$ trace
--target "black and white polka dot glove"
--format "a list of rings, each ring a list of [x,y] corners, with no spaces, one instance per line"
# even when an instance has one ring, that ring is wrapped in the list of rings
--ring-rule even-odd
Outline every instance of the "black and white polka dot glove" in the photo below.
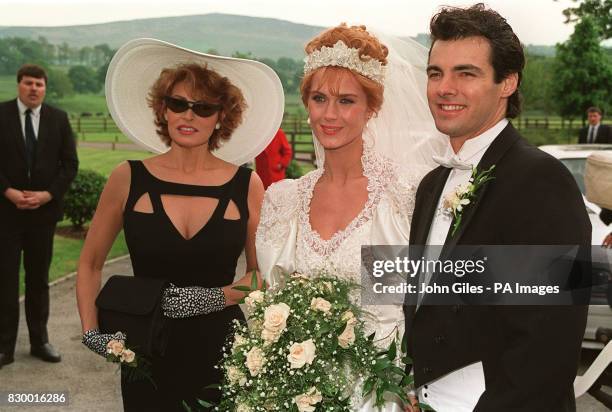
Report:
[[[165,316],[171,318],[183,318],[197,316],[223,310],[225,307],[225,296],[221,288],[185,287],[180,287],[170,284],[170,286],[164,290],[162,300],[162,308]]]
[[[107,352],[107,347],[108,343],[112,340],[118,340],[125,344],[126,336],[123,332],[117,332],[114,334],[103,334],[97,329],[92,329],[87,331],[86,331],[82,338],[82,343],[93,352],[98,354],[106,358]]]

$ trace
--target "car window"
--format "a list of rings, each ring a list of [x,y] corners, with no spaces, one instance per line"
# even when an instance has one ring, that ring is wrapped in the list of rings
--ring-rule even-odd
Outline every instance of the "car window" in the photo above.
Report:
[[[586,162],[586,158],[576,158],[572,159],[560,159],[561,162],[568,168],[575,180],[580,190],[583,194],[585,193],[584,182],[584,173]]]

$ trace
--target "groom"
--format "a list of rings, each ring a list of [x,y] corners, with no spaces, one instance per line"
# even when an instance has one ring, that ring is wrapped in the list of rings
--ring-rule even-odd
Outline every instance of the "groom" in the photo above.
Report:
[[[418,188],[410,238],[410,245],[443,245],[442,254],[459,245],[591,245],[591,227],[581,195],[573,178],[561,163],[528,143],[507,120],[520,113],[519,87],[525,60],[520,42],[504,18],[494,11],[478,4],[468,8],[443,8],[430,22],[432,42],[427,69],[429,106],[439,131],[450,136],[447,157],[436,159],[440,165],[425,177]],[[439,412],[484,411],[575,411],[573,388],[587,312],[585,306],[428,306],[426,294],[419,305],[405,306],[409,354],[412,358],[415,383],[420,401],[428,404]],[[443,198],[470,179],[472,165],[482,172],[494,165],[493,179],[479,189],[475,200],[464,209],[461,223],[453,235],[451,215],[439,212],[444,208]]]

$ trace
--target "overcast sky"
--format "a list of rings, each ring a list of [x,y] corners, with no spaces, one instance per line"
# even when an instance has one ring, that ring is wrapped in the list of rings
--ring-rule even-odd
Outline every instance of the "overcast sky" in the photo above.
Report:
[[[60,26],[99,23],[142,18],[214,13],[214,12],[276,18],[302,23],[323,26],[331,26],[343,21],[374,26],[396,35],[414,35],[427,32],[428,21],[440,5],[470,5],[470,1],[443,0],[266,0],[105,0],[0,0],[0,26]],[[506,17],[524,44],[552,44],[565,41],[573,30],[572,26],[564,24],[562,10],[573,3],[569,0],[488,0],[487,4]]]

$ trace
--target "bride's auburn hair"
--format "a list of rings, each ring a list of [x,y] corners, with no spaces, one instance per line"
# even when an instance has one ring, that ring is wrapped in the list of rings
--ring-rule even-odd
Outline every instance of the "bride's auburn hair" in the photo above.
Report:
[[[387,62],[388,48],[375,37],[369,33],[364,25],[356,26],[348,26],[344,23],[320,33],[305,46],[305,52],[309,54],[324,47],[332,47],[340,40],[347,46],[358,50],[360,58],[365,61],[371,58],[379,61],[385,66]],[[376,113],[380,110],[383,100],[384,89],[383,85],[360,74],[343,67],[328,66],[322,67],[305,74],[301,82],[300,89],[303,104],[307,107],[314,76],[319,71],[324,70],[322,82],[334,81],[339,78],[339,73],[350,72],[361,86],[365,92],[369,109]]]

